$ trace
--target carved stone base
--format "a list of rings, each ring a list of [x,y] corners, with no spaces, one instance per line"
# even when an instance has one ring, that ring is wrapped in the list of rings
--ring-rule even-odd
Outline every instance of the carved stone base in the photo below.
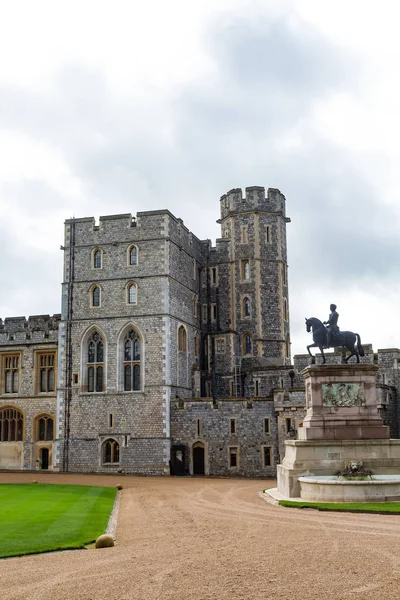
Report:
[[[286,453],[281,465],[277,466],[278,492],[287,498],[300,497],[300,490],[299,477],[310,475],[334,475],[343,470],[350,461],[359,461],[363,463],[364,468],[371,471],[374,475],[393,474],[400,474],[400,440],[375,440],[311,441],[291,440],[285,441]]]
[[[354,440],[389,439],[389,428],[384,426],[377,407],[376,377],[378,369],[375,365],[365,364],[339,365],[313,365],[306,368],[303,372],[306,391],[306,406],[307,412],[302,426],[298,431],[298,439],[303,440]]]

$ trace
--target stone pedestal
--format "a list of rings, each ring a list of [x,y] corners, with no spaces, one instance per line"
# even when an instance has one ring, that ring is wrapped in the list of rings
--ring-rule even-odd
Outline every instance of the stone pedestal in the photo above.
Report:
[[[302,373],[305,379],[306,401],[307,412],[302,426],[298,432],[298,439],[303,440],[344,440],[389,439],[389,428],[384,426],[377,407],[376,377],[378,369],[375,365],[367,364],[342,365],[315,365],[307,367]]]
[[[389,440],[389,428],[384,426],[377,408],[376,378],[378,367],[368,364],[354,364],[350,365],[313,365],[306,368],[303,372],[306,390],[306,406],[307,412],[302,426],[298,430],[298,440],[285,441],[286,451],[284,459],[277,468],[278,492],[286,497],[301,497],[299,477],[306,475],[333,475],[343,470],[350,461],[361,461],[366,469],[370,470],[375,474],[400,473],[400,440]]]

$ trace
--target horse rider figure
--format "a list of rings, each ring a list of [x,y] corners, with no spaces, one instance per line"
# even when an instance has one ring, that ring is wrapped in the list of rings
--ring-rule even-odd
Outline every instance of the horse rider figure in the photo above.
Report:
[[[330,304],[330,310],[331,312],[329,316],[328,321],[324,321],[324,324],[327,325],[327,348],[330,348],[332,341],[335,341],[335,339],[339,333],[339,328],[337,324],[339,315],[336,311],[337,306],[334,304]]]

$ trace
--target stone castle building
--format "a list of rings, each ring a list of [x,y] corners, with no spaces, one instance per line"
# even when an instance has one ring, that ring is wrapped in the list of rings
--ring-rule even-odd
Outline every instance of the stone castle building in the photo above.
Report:
[[[283,450],[284,440],[294,436],[303,419],[305,400],[301,370],[307,365],[307,356],[298,356],[291,364],[286,229],[285,198],[278,189],[250,188],[230,190],[220,201],[221,237],[213,248],[209,240],[200,240],[167,210],[161,210],[100,217],[98,225],[93,217],[65,221],[64,268],[62,315],[8,318],[0,322],[0,469],[55,469],[63,471],[264,476],[274,476]],[[363,360],[380,364],[379,394],[382,417],[391,427],[392,438],[399,435],[397,406],[399,349],[383,350],[375,354],[368,345]],[[341,353],[330,355],[331,361],[340,361]]]

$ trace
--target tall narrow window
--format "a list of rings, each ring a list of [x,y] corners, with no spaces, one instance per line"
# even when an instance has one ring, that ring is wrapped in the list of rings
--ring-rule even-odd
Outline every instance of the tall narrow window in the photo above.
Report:
[[[92,307],[100,307],[101,303],[101,296],[100,287],[98,286],[94,286],[92,289],[91,293],[92,297],[91,299],[92,301]]]
[[[37,360],[38,362],[38,381],[39,379],[38,391],[41,393],[45,393],[54,392],[55,388],[55,353],[42,354],[40,353]]]
[[[20,358],[19,355],[11,355],[3,357],[3,369],[4,391],[5,394],[13,394],[18,393],[19,389],[19,362]]]
[[[265,417],[267,418],[264,418],[263,425],[264,434],[269,435],[270,433],[270,421],[269,417]]]
[[[231,418],[230,421],[230,434],[232,435],[236,435],[236,420],[235,418]]]
[[[102,267],[102,250],[98,248],[93,251],[93,268],[96,269],[101,269]]]
[[[104,442],[102,446],[102,462],[105,464],[119,464],[119,445],[117,441],[110,439]]]
[[[208,318],[207,311],[207,304],[203,304],[202,307],[202,322],[205,323],[207,322],[207,316]]]
[[[129,265],[137,265],[138,263],[138,251],[137,246],[133,245],[129,248],[128,253],[129,261]]]
[[[239,466],[239,462],[238,449],[237,447],[229,447],[228,451],[229,467],[230,468],[236,468]]]
[[[104,388],[104,346],[103,341],[99,333],[97,331],[92,334],[88,345],[87,368],[87,384],[88,392],[102,392]]]
[[[219,338],[215,340],[216,348],[216,353],[219,354],[224,354],[225,352],[225,339],[223,338]]]
[[[23,440],[23,416],[21,412],[16,409],[7,407],[0,409],[0,442],[14,442]]]
[[[243,281],[248,281],[250,278],[250,265],[249,260],[243,260],[241,264],[241,277]]]
[[[243,226],[241,230],[241,238],[242,243],[247,243],[248,241],[248,231],[247,226]]]
[[[127,291],[127,303],[133,305],[137,304],[137,286],[135,282],[128,284]]]
[[[292,428],[292,421],[291,417],[285,417],[285,430],[287,434],[291,432]]]
[[[246,317],[250,317],[251,312],[250,309],[250,299],[247,297],[243,299],[243,316]]]
[[[212,267],[210,271],[211,285],[217,285],[218,281],[218,271],[217,267]]]
[[[242,339],[242,344],[243,348],[242,349],[244,355],[250,355],[252,352],[252,342],[250,334],[246,333],[244,333]]]
[[[288,312],[288,305],[286,297],[284,300],[284,320],[287,321],[288,321],[289,317]]]
[[[270,243],[271,239],[270,226],[266,226],[266,242],[269,243]]]
[[[263,465],[264,467],[268,467],[272,466],[272,456],[271,447],[267,446],[264,446],[263,449]]]
[[[187,348],[187,336],[185,326],[181,325],[178,330],[178,350],[184,352],[186,352]]]
[[[124,391],[136,391],[140,390],[140,372],[141,350],[141,346],[139,338],[134,329],[131,329],[124,338],[124,360],[123,364],[124,378]]]
[[[198,302],[197,295],[194,295],[193,300],[193,313],[194,317],[197,317],[197,304]]]
[[[194,355],[197,359],[198,355],[198,337],[197,333],[195,333],[194,338]]]
[[[212,321],[216,321],[217,319],[217,307],[216,303],[212,303],[211,306],[211,319]]]
[[[36,424],[36,441],[53,441],[54,437],[54,418],[47,416],[42,416],[37,419]]]

